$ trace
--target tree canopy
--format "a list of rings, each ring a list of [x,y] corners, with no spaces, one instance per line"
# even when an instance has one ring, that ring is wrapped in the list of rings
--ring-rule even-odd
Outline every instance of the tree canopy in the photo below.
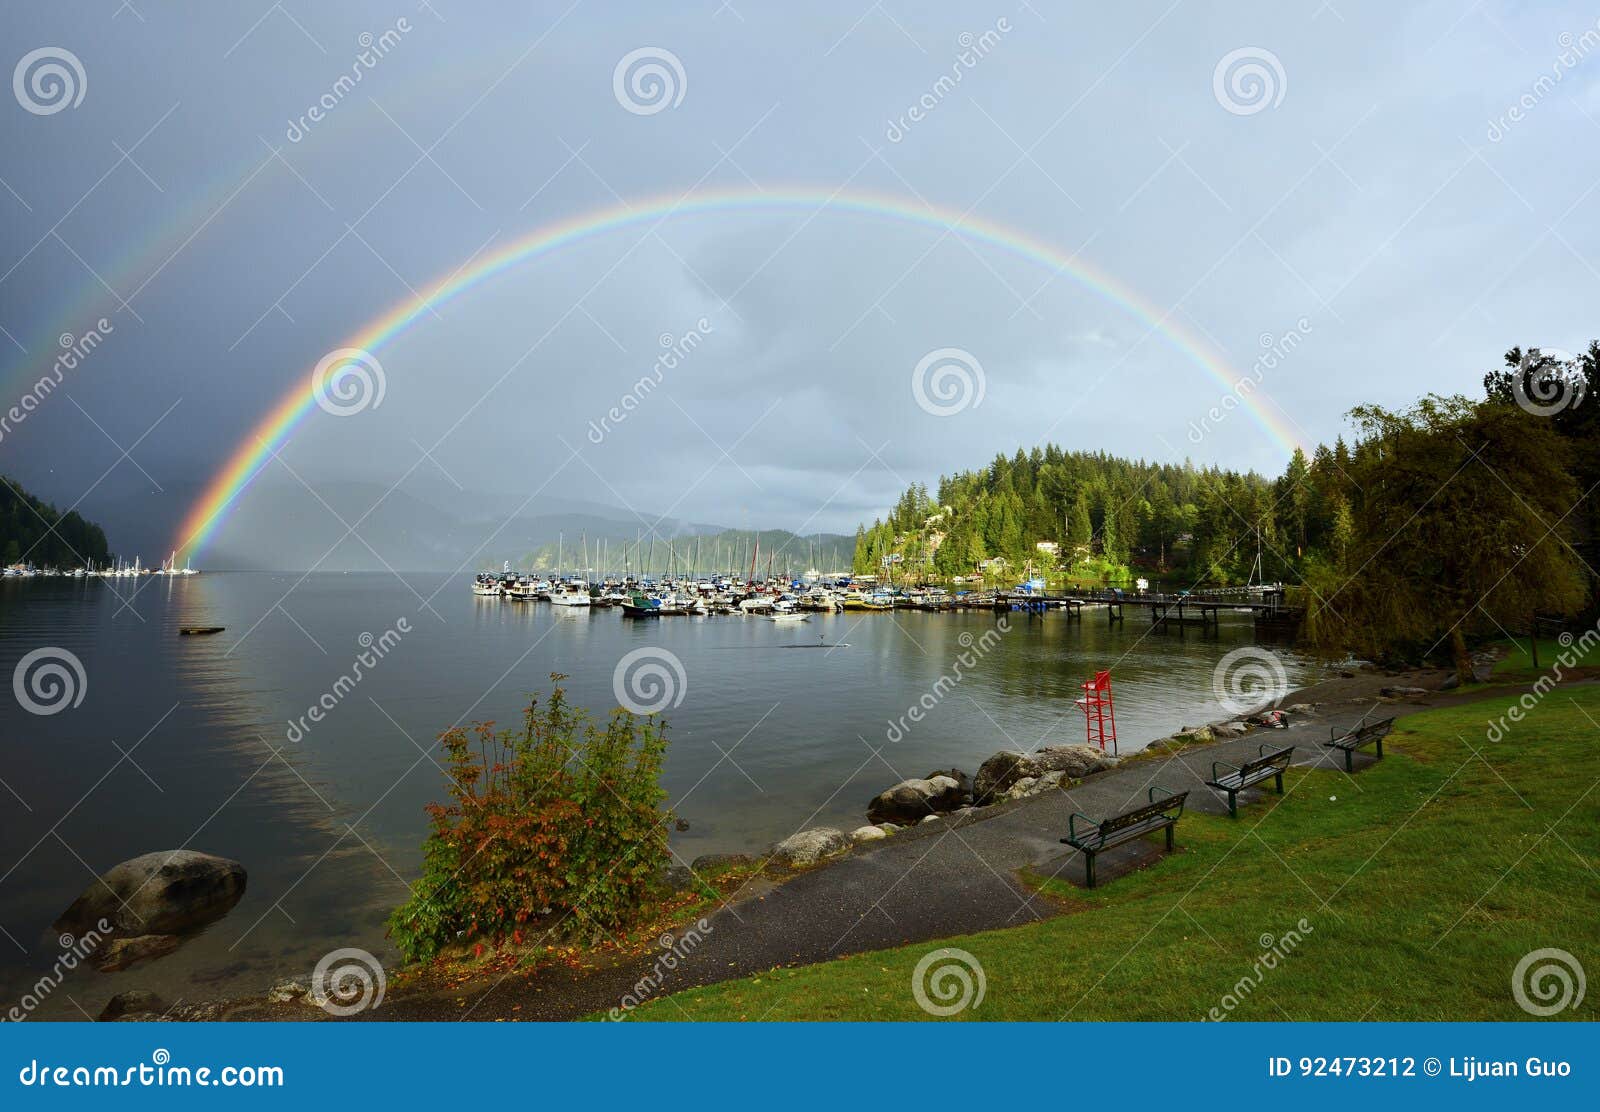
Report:
[[[0,567],[24,562],[42,568],[73,569],[91,561],[100,566],[110,561],[110,556],[105,535],[99,526],[87,521],[73,511],[62,513],[53,506],[30,495],[9,477],[0,476]]]

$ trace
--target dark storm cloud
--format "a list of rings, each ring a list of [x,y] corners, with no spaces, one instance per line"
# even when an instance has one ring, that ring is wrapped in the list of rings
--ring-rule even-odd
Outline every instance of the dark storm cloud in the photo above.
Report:
[[[60,504],[107,512],[139,499],[164,530],[274,401],[330,350],[415,291],[545,224],[693,190],[882,194],[1004,225],[1109,273],[1241,376],[1270,339],[1305,325],[1305,340],[1259,383],[1285,428],[1307,444],[1339,434],[1341,411],[1363,400],[1399,404],[1427,390],[1468,390],[1512,343],[1578,349],[1592,329],[1600,68],[1593,12],[1580,8],[1325,6],[1175,4],[1070,14],[1047,6],[890,4],[834,13],[771,8],[373,3],[193,8],[151,3],[5,11],[8,67],[41,46],[70,51],[85,75],[82,102],[42,113],[13,96],[0,111],[0,359],[8,406],[51,368],[61,337],[112,322],[109,339],[0,442],[0,467]],[[717,524],[850,530],[903,487],[1049,437],[1075,447],[1277,471],[1286,450],[1241,412],[1195,442],[1188,430],[1227,390],[1136,314],[1042,265],[967,238],[821,206],[653,218],[592,236],[442,304],[377,354],[389,378],[383,407],[344,421],[313,413],[260,480],[281,487],[428,482],[552,494]],[[966,350],[983,369],[983,403],[939,418],[913,400],[912,369],[938,348]],[[587,431],[655,369],[663,335],[679,338],[705,320],[705,340],[655,382],[599,444]],[[283,500],[245,496],[233,541],[270,563]],[[667,50],[665,106],[613,77],[620,60],[643,47]]]

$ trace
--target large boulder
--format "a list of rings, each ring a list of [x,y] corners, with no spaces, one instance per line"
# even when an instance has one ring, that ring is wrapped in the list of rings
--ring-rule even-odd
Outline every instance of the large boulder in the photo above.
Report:
[[[967,801],[969,794],[955,778],[938,773],[930,778],[904,780],[870,800],[867,810],[867,820],[873,824],[886,821],[905,823],[917,822],[927,815],[954,810]]]
[[[180,850],[145,854],[115,866],[84,891],[54,924],[57,930],[81,934],[105,920],[118,932],[130,935],[166,935],[196,928],[221,918],[235,906],[244,893],[247,877],[245,867],[235,861],[196,851]]]
[[[796,833],[776,844],[771,850],[771,858],[775,863],[792,868],[801,868],[815,864],[824,859],[844,852],[851,847],[851,839],[839,830],[831,828],[817,828]]]
[[[1002,751],[994,754],[980,765],[973,783],[973,801],[981,805],[991,803],[1020,780],[1027,778],[1036,778],[1043,771],[1034,760],[1024,754],[1012,751]]]
[[[1085,745],[1067,745],[1042,748],[1031,757],[1042,772],[1060,772],[1071,779],[1080,779],[1093,773],[1107,770],[1117,766],[1117,758],[1106,754],[1096,747]]]

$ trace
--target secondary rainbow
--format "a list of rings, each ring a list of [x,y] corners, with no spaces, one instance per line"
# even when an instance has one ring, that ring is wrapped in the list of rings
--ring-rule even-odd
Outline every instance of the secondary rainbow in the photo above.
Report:
[[[1197,338],[1137,292],[1083,260],[1005,226],[950,209],[867,191],[826,192],[785,189],[772,191],[705,191],[685,196],[664,196],[590,211],[537,228],[460,271],[453,271],[402,301],[337,346],[375,352],[398,337],[428,312],[501,274],[569,246],[639,224],[710,213],[771,210],[809,210],[866,215],[927,227],[1015,255],[1061,274],[1123,308],[1214,379],[1224,391],[1233,392],[1240,379]],[[227,511],[299,423],[318,408],[309,369],[253,428],[211,480],[181,524],[173,548],[191,554],[205,544],[225,520]],[[1259,426],[1289,455],[1297,445],[1292,430],[1263,406],[1258,393],[1248,392],[1241,402]]]

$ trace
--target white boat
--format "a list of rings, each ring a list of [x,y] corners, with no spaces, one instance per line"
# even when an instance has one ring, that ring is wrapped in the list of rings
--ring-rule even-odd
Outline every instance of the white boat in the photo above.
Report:
[[[563,584],[550,593],[550,601],[552,605],[567,607],[588,607],[592,605],[592,600],[588,590],[580,585]]]
[[[808,621],[808,614],[790,611],[777,611],[766,617],[771,621],[778,624],[796,624]]]

